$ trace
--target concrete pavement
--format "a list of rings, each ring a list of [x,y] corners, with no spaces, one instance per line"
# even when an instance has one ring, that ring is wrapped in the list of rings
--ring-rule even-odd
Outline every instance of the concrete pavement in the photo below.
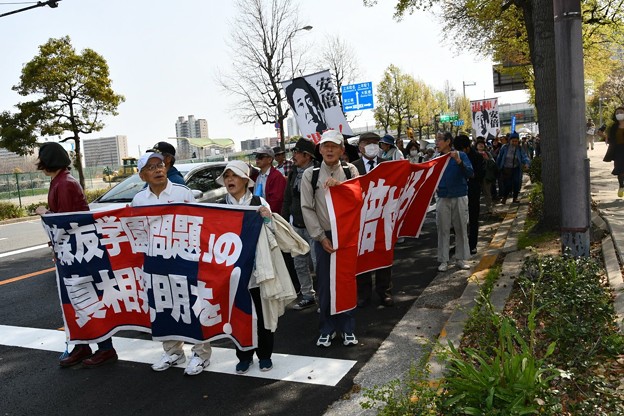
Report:
[[[505,255],[501,275],[491,294],[491,300],[496,310],[502,310],[511,291],[515,279],[519,274],[527,251],[517,251],[517,238],[524,225],[528,209],[528,200],[523,198],[522,203],[496,207],[496,211],[506,213],[492,240],[479,242],[478,255],[470,262],[472,269],[468,271],[451,270],[438,275],[417,300],[370,360],[355,377],[353,393],[330,407],[324,416],[375,415],[375,409],[363,410],[360,404],[364,399],[363,392],[397,379],[402,380],[409,372],[411,365],[426,359],[431,342],[439,341],[442,346],[449,341],[458,346],[470,311],[479,293],[481,279],[501,254]],[[617,198],[618,183],[617,178],[611,174],[612,163],[602,162],[607,146],[602,142],[594,144],[596,149],[588,151],[592,200],[597,209],[592,212],[592,221],[594,229],[602,229],[606,235],[602,241],[602,250],[609,282],[615,295],[614,304],[620,329],[624,332],[624,282],[620,266],[624,257],[622,250],[624,246],[624,198]],[[431,370],[431,379],[436,380],[443,376],[444,367],[432,356],[428,360]],[[525,174],[524,194],[528,188]]]

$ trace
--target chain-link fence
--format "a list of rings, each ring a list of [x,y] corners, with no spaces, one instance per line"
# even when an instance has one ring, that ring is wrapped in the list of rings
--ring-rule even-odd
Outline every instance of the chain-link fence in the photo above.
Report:
[[[35,172],[17,173],[0,174],[0,201],[5,202],[11,202],[22,207],[35,203],[38,203],[47,201],[47,195],[50,184],[50,178],[40,171]],[[85,181],[85,185],[87,189],[98,189],[112,186],[102,180],[102,173],[105,167],[89,167],[84,169]],[[77,179],[78,175],[73,168],[71,174]]]

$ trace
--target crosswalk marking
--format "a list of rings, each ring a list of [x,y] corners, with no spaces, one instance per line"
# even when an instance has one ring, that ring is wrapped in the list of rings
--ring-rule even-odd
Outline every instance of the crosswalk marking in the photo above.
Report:
[[[245,376],[326,386],[334,386],[348,373],[357,361],[272,353],[273,369],[267,372],[260,372],[256,360],[247,374],[241,376]],[[54,330],[0,325],[0,345],[49,351],[63,352],[65,348],[65,332]],[[113,337],[113,343],[118,354],[120,360],[148,364],[156,362],[161,356],[163,351],[161,342],[120,337]],[[234,349],[213,347],[212,352],[211,363],[205,371],[228,374],[235,374],[235,366],[238,362]],[[188,359],[191,355],[191,345],[185,345],[185,352]],[[185,364],[174,366],[184,370]],[[145,371],[153,372],[147,365]]]
[[[42,244],[40,245],[34,246],[3,253],[0,253],[0,258],[7,257],[35,250],[38,250],[44,248],[49,247],[48,244]]]

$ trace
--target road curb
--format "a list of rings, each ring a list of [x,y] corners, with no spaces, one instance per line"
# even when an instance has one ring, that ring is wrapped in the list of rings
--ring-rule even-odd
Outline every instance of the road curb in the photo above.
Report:
[[[13,223],[25,222],[39,219],[40,218],[39,214],[34,216],[29,216],[17,218],[13,218],[4,220],[0,220],[0,226],[2,225],[15,224]]]
[[[505,217],[486,247],[480,247],[478,256],[471,261],[474,265],[471,271],[455,270],[438,274],[414,303],[410,309],[382,344],[377,352],[362,368],[354,379],[354,389],[347,397],[332,404],[323,416],[365,416],[378,414],[375,409],[363,409],[360,404],[365,398],[364,390],[377,388],[395,380],[402,380],[409,372],[412,365],[416,365],[423,359],[427,360],[430,371],[430,382],[435,385],[442,376],[445,368],[432,350],[434,345],[447,345],[447,341],[458,347],[470,311],[474,307],[483,280],[488,271],[496,262],[505,249],[517,248],[518,227],[523,227],[528,209],[524,204],[510,204],[499,208],[499,212],[505,210]],[[513,285],[512,277],[499,281],[493,291],[493,296],[498,297],[502,308]],[[459,297],[447,297],[440,300],[440,288],[456,285],[466,278],[468,282]],[[512,268],[507,267],[507,273],[512,274]]]

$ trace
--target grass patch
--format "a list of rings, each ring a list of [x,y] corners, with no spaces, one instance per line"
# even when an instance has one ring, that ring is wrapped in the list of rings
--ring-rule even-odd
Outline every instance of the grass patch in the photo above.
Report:
[[[552,231],[542,231],[538,219],[527,218],[524,225],[524,229],[518,237],[518,249],[521,250],[531,247],[535,247],[545,243],[556,239],[560,237],[559,233]]]
[[[611,291],[605,276],[604,266],[596,257],[578,258],[561,255],[533,255],[525,261],[503,312],[495,312],[489,299],[493,287],[501,272],[500,264],[489,270],[483,282],[477,302],[464,328],[464,335],[459,350],[450,345],[446,353],[436,354],[446,365],[447,371],[439,386],[428,383],[429,370],[424,361],[413,368],[405,379],[367,391],[363,407],[377,410],[379,415],[517,415],[540,414],[553,416],[592,415],[624,415],[624,335],[618,331]],[[549,246],[558,246],[558,234],[550,232],[539,233],[535,218],[526,226],[527,245],[541,245],[540,254]]]

